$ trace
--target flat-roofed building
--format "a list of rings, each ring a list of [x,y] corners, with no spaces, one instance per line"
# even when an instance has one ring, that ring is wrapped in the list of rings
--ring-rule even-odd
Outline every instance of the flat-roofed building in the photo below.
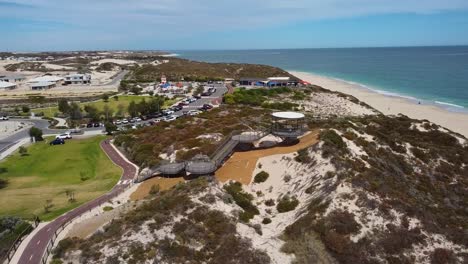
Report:
[[[89,74],[72,74],[65,76],[64,81],[65,84],[90,84],[91,82],[91,75]]]
[[[0,81],[14,83],[20,82],[25,80],[26,79],[25,76],[16,74],[11,74],[13,75],[0,75]]]
[[[41,76],[36,78],[30,79],[32,80],[27,81],[27,83],[32,84],[37,83],[41,83],[52,82],[56,84],[63,81],[64,79],[63,77],[50,75],[44,75],[46,76]]]
[[[0,81],[0,89],[2,89],[9,90],[14,89],[16,88],[16,84],[14,83],[4,81]]]
[[[44,90],[56,87],[57,84],[55,82],[51,82],[43,81],[44,82],[39,82],[31,83],[30,85],[32,90]]]

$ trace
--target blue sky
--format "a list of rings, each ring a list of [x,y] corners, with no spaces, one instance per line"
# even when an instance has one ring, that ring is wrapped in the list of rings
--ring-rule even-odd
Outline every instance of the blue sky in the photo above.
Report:
[[[468,0],[330,0],[326,1],[308,0],[156,0],[0,0],[0,51],[80,50],[99,49],[142,49],[169,50],[192,49],[238,49],[351,47],[397,46],[450,45],[468,45]]]

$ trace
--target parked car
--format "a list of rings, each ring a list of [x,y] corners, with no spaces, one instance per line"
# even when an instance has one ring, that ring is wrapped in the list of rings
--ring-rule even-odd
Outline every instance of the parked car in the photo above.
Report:
[[[122,123],[122,121],[120,120],[116,120],[114,124],[117,125],[121,125]]]
[[[81,132],[81,130],[79,129],[72,129],[68,132],[71,134],[80,134]]]
[[[7,116],[2,116],[1,115],[0,120],[9,120],[9,117]]]
[[[56,138],[63,139],[63,140],[68,139],[72,139],[72,137],[69,133],[65,133],[63,134],[57,135]]]
[[[101,126],[100,123],[94,123],[93,126],[96,127],[100,127]]]
[[[194,94],[194,98],[198,100],[199,99],[201,99],[201,95],[199,94],[195,95]]]
[[[137,117],[135,117],[134,120],[136,122],[140,122],[143,120],[141,118]]]
[[[88,128],[92,128],[93,127],[93,123],[89,123],[85,126]]]
[[[64,139],[58,138],[55,139],[48,144],[53,145],[61,145],[65,144],[65,143]]]
[[[177,117],[173,115],[169,115],[171,116],[166,116],[164,120],[164,121],[168,122],[173,121],[177,119]]]
[[[189,103],[193,103],[193,102],[197,101],[197,98],[193,97],[192,97],[188,99],[189,101]]]
[[[135,119],[133,118],[131,119],[129,119],[130,124],[131,123],[135,123]]]
[[[123,119],[122,122],[122,124],[128,124],[129,123],[127,119]]]
[[[165,112],[163,112],[165,116],[169,116],[175,113],[174,112],[173,110],[165,110]]]
[[[193,116],[197,115],[201,113],[201,111],[197,110],[189,110],[187,113],[188,116]]]

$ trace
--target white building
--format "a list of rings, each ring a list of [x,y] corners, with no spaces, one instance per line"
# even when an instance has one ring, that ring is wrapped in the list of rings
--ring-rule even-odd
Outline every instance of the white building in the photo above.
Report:
[[[49,75],[44,75],[46,76],[41,76],[36,78],[30,79],[32,80],[27,81],[27,83],[32,84],[36,83],[40,83],[51,82],[56,84],[63,81],[64,80],[62,77]]]
[[[0,75],[0,81],[14,83],[24,81],[26,79],[25,76],[21,75],[16,75],[16,74],[14,75]]]
[[[14,83],[2,81],[0,79],[0,89],[14,89],[16,88],[16,84]]]
[[[65,75],[65,79],[64,83],[67,84],[87,84],[91,83],[91,75],[87,74],[71,74],[66,76]]]
[[[30,83],[32,91],[33,90],[42,90],[49,89],[55,87],[56,87],[57,84],[55,82],[51,82],[44,81],[42,82]]]

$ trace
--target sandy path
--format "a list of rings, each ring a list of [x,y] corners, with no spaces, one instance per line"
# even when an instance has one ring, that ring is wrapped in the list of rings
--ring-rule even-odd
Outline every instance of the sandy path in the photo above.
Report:
[[[137,190],[130,195],[130,200],[134,201],[143,199],[147,196],[149,195],[150,190],[153,185],[159,185],[161,191],[166,190],[168,190],[180,182],[184,182],[185,181],[182,177],[176,178],[170,178],[156,177],[147,180],[141,183]]]
[[[280,146],[272,148],[242,152],[235,152],[228,160],[215,174],[216,178],[221,182],[225,182],[229,180],[234,180],[246,185],[250,184],[252,176],[258,160],[263,157],[280,154],[288,154],[310,146],[318,142],[318,137],[319,131],[315,130],[310,133],[300,138],[300,142],[291,146]]]

